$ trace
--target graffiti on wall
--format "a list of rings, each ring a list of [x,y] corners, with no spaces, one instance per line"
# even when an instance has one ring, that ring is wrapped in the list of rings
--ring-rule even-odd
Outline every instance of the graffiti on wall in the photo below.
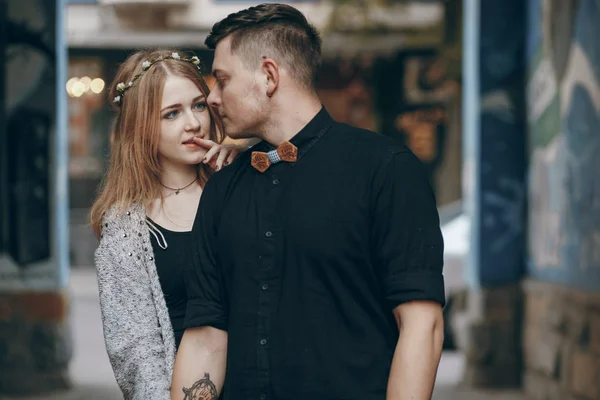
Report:
[[[518,281],[523,274],[525,197],[524,178],[525,161],[524,142],[523,83],[523,49],[525,33],[524,6],[522,0],[506,0],[501,2],[482,2],[479,41],[479,68],[480,130],[476,139],[480,145],[471,147],[474,154],[466,156],[473,160],[478,175],[479,189],[471,194],[478,205],[478,212],[474,217],[479,231],[477,268],[479,273],[479,283],[486,288]]]
[[[597,0],[582,0],[575,2],[532,0],[530,4],[530,19],[540,21],[529,25],[528,59],[529,69],[528,96],[530,154],[529,191],[529,273],[535,277],[596,290],[600,285],[600,174],[600,62],[600,44],[597,40],[600,35],[600,8]]]

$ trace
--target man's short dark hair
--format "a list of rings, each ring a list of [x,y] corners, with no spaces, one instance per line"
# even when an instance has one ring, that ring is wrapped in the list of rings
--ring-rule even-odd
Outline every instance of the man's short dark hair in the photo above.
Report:
[[[310,89],[314,89],[317,73],[321,65],[321,39],[315,27],[309,23],[304,15],[298,10],[288,5],[271,3],[255,6],[230,15],[214,25],[205,42],[209,49],[215,49],[218,43],[227,37],[231,37],[231,51],[239,56],[249,68],[256,68],[264,57],[271,58],[283,67],[301,84]]]

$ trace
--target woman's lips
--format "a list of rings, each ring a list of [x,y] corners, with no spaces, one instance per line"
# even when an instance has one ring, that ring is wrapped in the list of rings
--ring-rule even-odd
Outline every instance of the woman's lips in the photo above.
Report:
[[[194,140],[194,138],[190,138],[190,139],[182,143],[182,144],[187,145],[191,145],[198,146],[198,145]],[[199,136],[195,136],[195,138],[199,138],[201,139],[204,137],[201,135],[197,135]]]

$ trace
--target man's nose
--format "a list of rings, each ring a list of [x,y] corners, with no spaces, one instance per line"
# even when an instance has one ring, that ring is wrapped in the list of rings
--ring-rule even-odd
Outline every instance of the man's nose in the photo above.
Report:
[[[211,91],[207,99],[207,102],[210,107],[214,108],[218,108],[220,105],[220,95],[216,92],[218,92],[218,90],[215,85]]]

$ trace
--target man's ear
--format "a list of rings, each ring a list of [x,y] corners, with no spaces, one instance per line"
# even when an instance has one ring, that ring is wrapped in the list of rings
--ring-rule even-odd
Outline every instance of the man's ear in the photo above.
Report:
[[[274,60],[264,57],[262,64],[262,68],[265,78],[266,76],[265,89],[267,97],[272,97],[279,85],[280,76],[280,72],[278,64]]]

